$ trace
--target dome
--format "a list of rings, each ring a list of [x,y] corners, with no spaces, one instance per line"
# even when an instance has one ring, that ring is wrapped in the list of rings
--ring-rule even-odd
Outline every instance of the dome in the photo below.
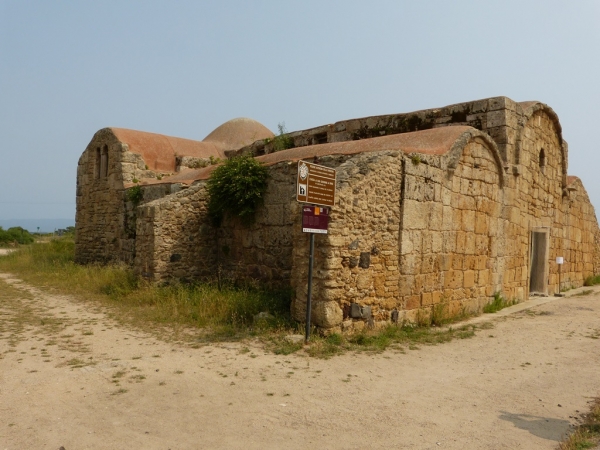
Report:
[[[273,138],[274,134],[266,127],[253,119],[245,118],[235,118],[221,125],[211,132],[202,142],[210,142],[224,150],[236,150],[253,143],[258,140],[269,138]]]

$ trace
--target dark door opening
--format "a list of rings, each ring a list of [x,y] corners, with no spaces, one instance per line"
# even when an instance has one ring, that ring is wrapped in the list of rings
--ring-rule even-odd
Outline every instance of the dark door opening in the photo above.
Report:
[[[548,233],[547,231],[532,231],[531,236],[530,278],[529,288],[530,294],[542,294],[546,295],[547,285],[546,281],[547,275],[547,263]]]

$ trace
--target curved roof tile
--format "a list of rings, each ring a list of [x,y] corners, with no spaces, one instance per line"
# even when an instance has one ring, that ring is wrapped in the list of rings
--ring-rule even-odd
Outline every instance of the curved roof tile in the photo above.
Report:
[[[214,144],[209,142],[203,142],[151,133],[127,129],[117,128],[110,128],[114,135],[119,141],[128,145],[130,152],[141,155],[147,165],[153,170],[160,170],[174,172],[176,163],[175,158],[176,155],[206,158],[212,156],[216,158],[224,158],[223,150]]]

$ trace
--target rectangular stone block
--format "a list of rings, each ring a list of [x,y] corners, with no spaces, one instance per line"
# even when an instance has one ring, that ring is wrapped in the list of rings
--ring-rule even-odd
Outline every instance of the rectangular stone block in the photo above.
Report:
[[[444,287],[447,289],[454,289],[462,287],[463,283],[463,270],[453,270],[444,273]]]
[[[463,287],[466,288],[470,288],[474,286],[475,282],[475,271],[471,270],[468,270],[464,272],[463,277]]]
[[[421,302],[422,306],[428,306],[433,304],[433,298],[432,293],[422,293],[421,296]]]

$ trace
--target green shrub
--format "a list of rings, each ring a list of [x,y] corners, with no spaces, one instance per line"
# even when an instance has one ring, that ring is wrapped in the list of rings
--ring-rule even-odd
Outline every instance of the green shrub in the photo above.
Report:
[[[15,244],[30,244],[34,242],[34,237],[26,230],[21,227],[12,227],[7,230],[3,230],[0,226],[0,245]]]
[[[207,186],[209,196],[208,211],[214,225],[219,226],[224,216],[239,217],[243,223],[248,224],[252,222],[256,211],[262,202],[263,195],[267,188],[268,170],[250,155],[245,155],[231,158],[213,171],[208,181]]]
[[[127,200],[133,202],[134,206],[138,206],[141,202],[143,199],[143,191],[141,186],[140,185],[136,185],[127,190],[126,193]]]

